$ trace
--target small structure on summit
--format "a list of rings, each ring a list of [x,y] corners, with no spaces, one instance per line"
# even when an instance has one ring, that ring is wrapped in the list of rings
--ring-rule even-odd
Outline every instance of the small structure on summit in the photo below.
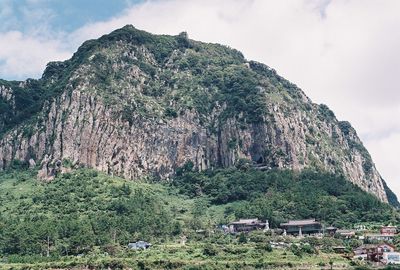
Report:
[[[321,233],[322,227],[321,223],[319,222],[314,219],[309,219],[305,220],[290,220],[286,223],[281,223],[280,226],[287,234],[302,236],[304,234],[316,234]]]
[[[240,220],[232,222],[229,225],[229,232],[232,233],[245,232],[249,232],[255,230],[269,230],[269,223],[267,220],[264,224],[261,220],[257,219],[240,219]]]

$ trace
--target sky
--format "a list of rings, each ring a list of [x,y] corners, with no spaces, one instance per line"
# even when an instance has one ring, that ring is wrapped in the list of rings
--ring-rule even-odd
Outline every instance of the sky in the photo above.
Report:
[[[400,149],[400,91],[399,87],[400,73],[400,1],[395,0],[206,0],[17,0],[0,0],[0,79],[21,80],[28,78],[39,78],[47,62],[69,59],[83,41],[101,36],[127,24],[132,24],[137,28],[158,34],[177,34],[186,30],[192,39],[225,44],[242,51],[247,59],[262,62],[277,70],[279,74],[299,86],[314,102],[327,104],[335,113],[338,119],[350,121],[369,150],[378,169],[395,193],[400,196],[400,172],[398,168],[397,153]]]

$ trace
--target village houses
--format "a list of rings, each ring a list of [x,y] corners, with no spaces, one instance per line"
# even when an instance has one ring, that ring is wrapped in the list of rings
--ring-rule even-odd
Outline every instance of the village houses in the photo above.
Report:
[[[322,236],[339,237],[346,240],[357,237],[358,239],[363,241],[364,244],[354,249],[352,255],[354,260],[361,260],[368,261],[380,264],[400,264],[400,253],[396,251],[396,247],[391,243],[397,232],[397,226],[381,226],[380,231],[375,230],[375,233],[369,229],[364,225],[354,225],[354,229],[339,229],[333,226],[323,227],[322,223],[314,219],[306,219],[304,220],[289,220],[288,222],[280,224],[280,229],[274,229],[278,234],[289,235],[293,237],[316,236]],[[265,231],[270,230],[268,221],[263,222],[255,217],[251,219],[241,219],[222,226],[225,232],[230,233],[246,233],[257,230],[261,230]],[[345,246],[336,246],[332,248],[336,251],[334,252],[343,254],[347,251]],[[284,248],[283,244],[279,244],[273,243],[275,248]]]

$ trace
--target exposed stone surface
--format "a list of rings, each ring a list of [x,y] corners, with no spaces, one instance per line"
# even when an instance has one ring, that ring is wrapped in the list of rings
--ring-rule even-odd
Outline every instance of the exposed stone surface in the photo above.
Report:
[[[26,161],[32,167],[40,163],[39,178],[49,181],[58,173],[68,171],[69,166],[86,166],[130,179],[153,175],[165,180],[172,176],[177,168],[191,160],[199,171],[217,167],[230,167],[242,158],[250,159],[264,168],[290,168],[296,170],[311,167],[342,174],[355,184],[386,202],[387,198],[382,179],[354,130],[345,122],[339,122],[326,107],[314,104],[298,89],[292,93],[277,83],[273,85],[270,78],[258,79],[259,96],[265,104],[265,113],[261,117],[262,121],[245,121],[242,111],[222,119],[221,115],[227,110],[227,104],[216,102],[212,110],[204,116],[196,107],[184,106],[170,96],[180,89],[179,81],[197,82],[194,74],[179,68],[176,62],[192,51],[174,50],[162,64],[157,63],[152,53],[144,46],[134,45],[118,40],[113,45],[98,49],[88,57],[88,61],[78,66],[71,75],[61,94],[47,101],[34,120],[15,127],[5,133],[0,140],[0,168],[5,169],[14,160]],[[162,97],[146,97],[150,82],[161,83],[164,70],[170,72],[177,79],[166,88],[167,93]],[[120,78],[113,77],[107,84],[96,84],[96,68],[108,75],[106,68],[120,74]],[[155,75],[151,76],[136,62],[136,58],[156,68]],[[107,58],[113,65],[106,67],[92,62],[100,55]],[[56,85],[59,79],[56,75],[45,73],[46,85]],[[0,85],[0,95],[7,100],[12,100],[12,91]],[[162,117],[167,108],[165,104],[180,112],[170,117]],[[253,72],[258,72],[254,63],[244,62],[243,66]],[[124,111],[128,103],[137,109]],[[106,102],[118,96],[117,103]],[[146,115],[136,108],[146,108]],[[63,67],[63,63],[56,66]]]

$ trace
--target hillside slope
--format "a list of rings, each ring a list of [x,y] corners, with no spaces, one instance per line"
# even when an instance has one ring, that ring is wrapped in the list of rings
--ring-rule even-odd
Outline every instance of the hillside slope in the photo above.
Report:
[[[85,42],[69,61],[49,63],[41,79],[18,82],[0,81],[1,110],[0,168],[5,169],[17,161],[40,167],[39,177],[49,181],[59,172],[65,171],[64,164],[71,164],[75,167],[85,166],[130,179],[151,175],[166,179],[174,175],[176,169],[190,160],[198,170],[232,166],[242,159],[252,160],[259,168],[284,168],[299,170],[310,167],[341,174],[358,186],[374,195],[386,203],[388,199],[383,180],[376,169],[369,154],[349,123],[337,121],[333,112],[326,106],[314,104],[300,89],[280,76],[272,69],[260,63],[246,60],[240,52],[221,45],[204,43],[190,40],[185,33],[175,36],[153,35],[130,26],[126,26],[98,39]]]
[[[45,257],[48,251],[52,256],[87,254],[99,250],[110,252],[117,250],[136,240],[146,240],[158,245],[170,241],[174,242],[185,234],[192,243],[200,240],[196,230],[214,231],[219,225],[228,223],[239,218],[253,217],[269,221],[272,228],[278,228],[280,223],[291,219],[315,217],[326,226],[334,225],[340,228],[350,228],[356,224],[398,224],[400,220],[398,213],[391,207],[342,178],[331,174],[315,172],[305,170],[301,173],[296,173],[286,170],[276,170],[265,172],[243,167],[239,168],[220,169],[201,173],[186,171],[181,172],[172,183],[154,183],[139,181],[128,181],[89,169],[79,169],[57,176],[51,183],[43,183],[36,180],[36,170],[26,170],[14,165],[14,169],[0,173],[0,257],[16,254],[27,256],[41,255]]]

